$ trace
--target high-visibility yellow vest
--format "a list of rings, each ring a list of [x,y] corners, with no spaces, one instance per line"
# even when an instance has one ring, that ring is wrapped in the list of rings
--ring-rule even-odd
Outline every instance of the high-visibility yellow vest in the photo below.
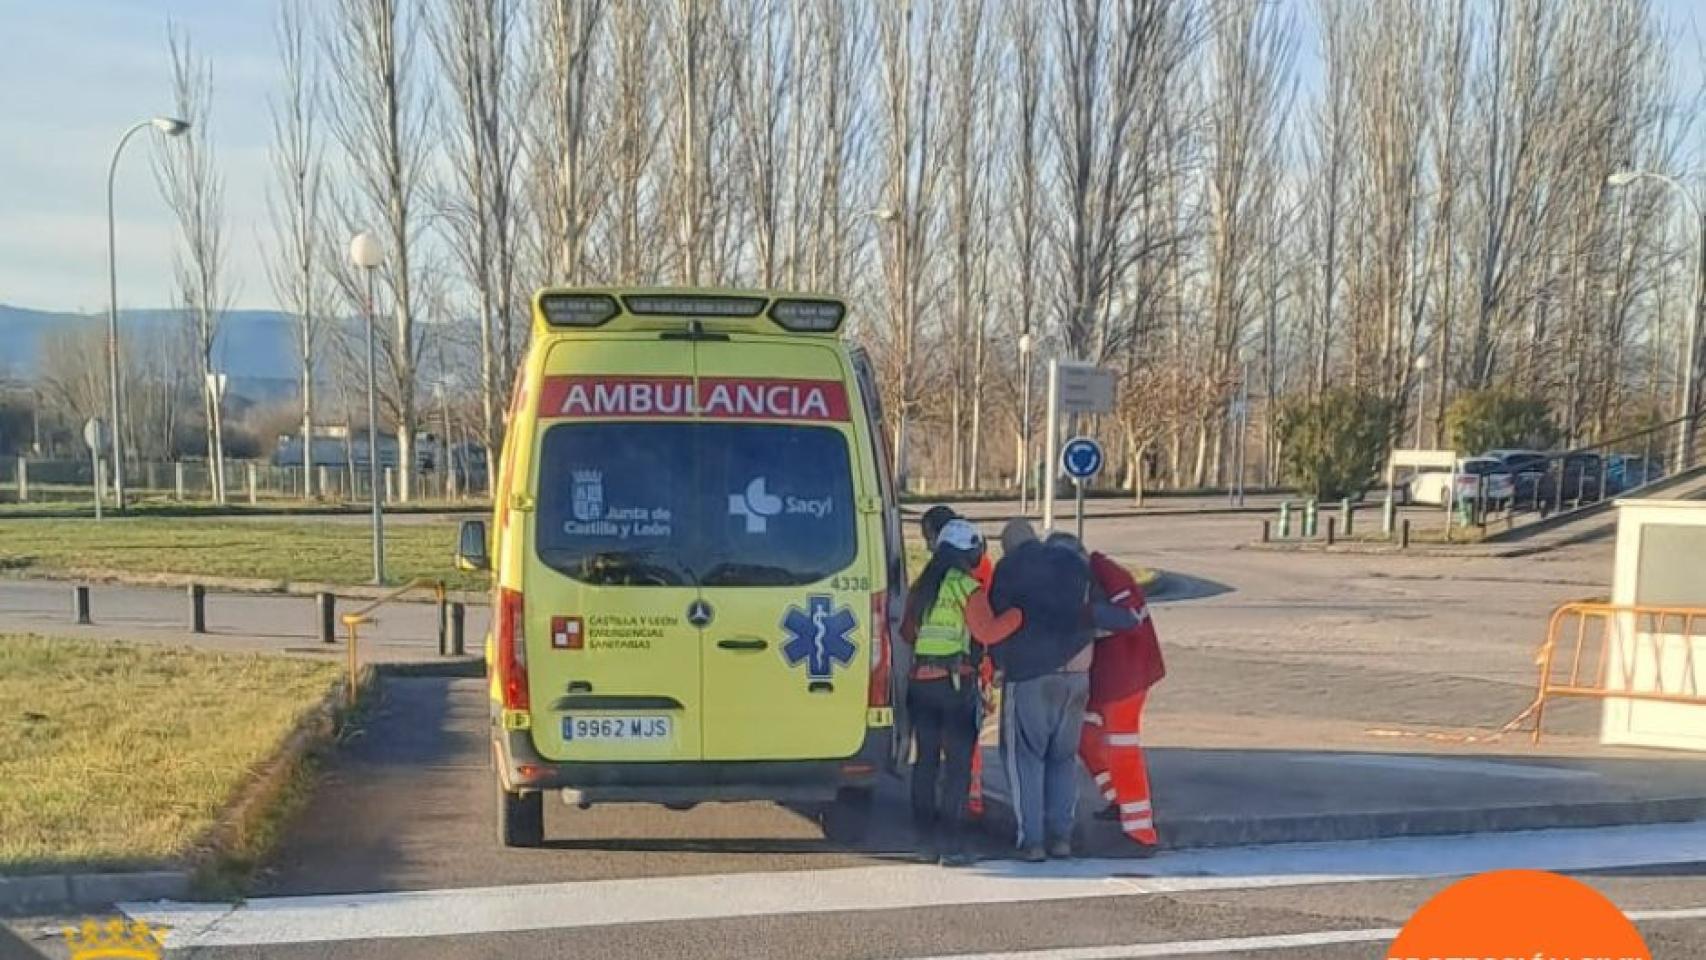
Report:
[[[935,602],[921,620],[916,642],[916,654],[921,657],[949,658],[969,652],[971,637],[964,613],[970,596],[980,587],[977,581],[960,569],[952,568],[944,576]]]

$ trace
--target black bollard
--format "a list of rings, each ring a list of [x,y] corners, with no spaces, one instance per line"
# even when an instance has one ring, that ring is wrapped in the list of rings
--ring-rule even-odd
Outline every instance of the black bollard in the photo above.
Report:
[[[325,644],[331,644],[336,642],[336,621],[335,617],[336,595],[326,592],[315,593],[319,636],[320,641]]]
[[[1411,536],[1411,520],[1405,519],[1401,522],[1400,533],[1400,545],[1401,549],[1408,549],[1410,544]]]
[[[193,634],[206,634],[205,613],[205,605],[206,591],[204,586],[199,584],[193,584],[188,587],[188,596],[190,607],[190,629]]]
[[[461,656],[465,654],[465,605],[460,602],[454,602],[449,605],[450,621],[450,656]]]
[[[86,585],[75,585],[73,592],[74,622],[79,625],[88,625],[92,623],[90,612],[90,588]]]

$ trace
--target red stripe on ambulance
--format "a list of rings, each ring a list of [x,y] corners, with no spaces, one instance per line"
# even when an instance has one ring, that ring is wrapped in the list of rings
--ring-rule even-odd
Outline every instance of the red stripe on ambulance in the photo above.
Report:
[[[694,378],[670,376],[640,377],[583,376],[546,376],[540,394],[540,414],[546,417],[613,418],[680,417],[697,414],[711,418],[849,421],[850,409],[845,386],[840,381],[760,378],[698,378],[696,390]]]

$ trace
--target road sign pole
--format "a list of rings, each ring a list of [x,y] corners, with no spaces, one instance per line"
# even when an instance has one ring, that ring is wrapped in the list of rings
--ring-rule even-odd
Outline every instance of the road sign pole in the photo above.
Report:
[[[1076,492],[1076,535],[1081,543],[1084,537],[1085,481],[1081,480],[1075,480]]]
[[[1046,451],[1042,460],[1046,467],[1043,488],[1043,525],[1045,530],[1054,527],[1059,449],[1059,391],[1060,367],[1058,358],[1051,358],[1049,362],[1045,436]]]

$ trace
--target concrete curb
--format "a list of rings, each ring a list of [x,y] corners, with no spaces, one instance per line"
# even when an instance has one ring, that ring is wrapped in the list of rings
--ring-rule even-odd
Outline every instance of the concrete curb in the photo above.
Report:
[[[350,709],[348,685],[340,679],[316,705],[308,709],[279,747],[235,793],[209,831],[192,842],[181,867],[123,872],[83,872],[9,876],[0,874],[0,915],[16,915],[72,908],[101,908],[116,902],[185,898],[232,847],[275,810],[285,788],[309,755],[331,741],[339,719]],[[367,668],[358,684],[364,690],[372,689],[376,675],[393,672]]]
[[[1164,808],[1157,808],[1157,826],[1164,850],[1176,850],[1302,843],[1343,842],[1408,837],[1421,837],[1706,821],[1706,796],[1652,799],[1459,808],[1351,812],[1324,815],[1243,818],[1170,816]],[[1088,811],[1080,810],[1074,843],[1081,857],[1138,858],[1141,852],[1113,823],[1089,819]],[[993,838],[1010,845],[1015,832],[1015,817],[1003,794],[986,792],[986,814],[981,824]]]

